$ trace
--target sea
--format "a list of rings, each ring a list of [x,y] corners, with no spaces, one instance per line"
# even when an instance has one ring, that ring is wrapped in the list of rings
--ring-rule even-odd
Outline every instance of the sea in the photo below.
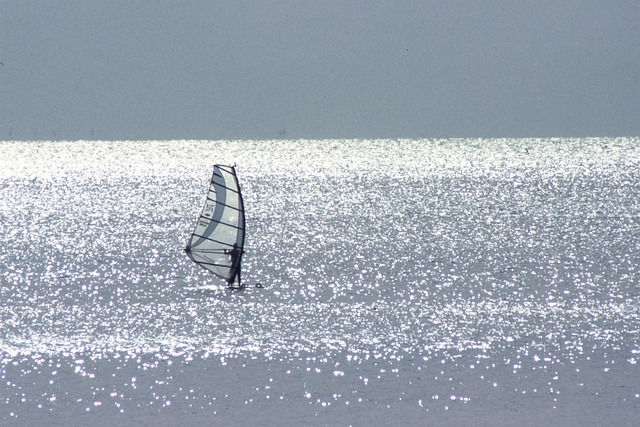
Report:
[[[637,425],[640,404],[640,138],[154,141],[0,141],[0,425],[252,425],[321,426],[455,425],[459,426],[544,425]],[[205,201],[213,164],[235,165],[244,197],[247,230],[243,272],[244,290],[228,290],[222,281],[191,262],[183,250]]]

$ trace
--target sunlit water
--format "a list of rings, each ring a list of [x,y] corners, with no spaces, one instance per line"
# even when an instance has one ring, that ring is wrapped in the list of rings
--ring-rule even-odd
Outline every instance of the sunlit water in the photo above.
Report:
[[[612,421],[632,425],[640,411],[640,173],[640,139],[616,139],[336,141],[0,142],[0,422],[4,423],[131,423],[168,424],[175,420],[215,423],[380,425],[401,421],[405,423],[510,424],[519,413],[532,424]],[[236,163],[247,211],[247,242],[243,278],[250,283],[261,282],[266,288],[231,291],[186,258],[183,249],[202,206],[213,163]]]

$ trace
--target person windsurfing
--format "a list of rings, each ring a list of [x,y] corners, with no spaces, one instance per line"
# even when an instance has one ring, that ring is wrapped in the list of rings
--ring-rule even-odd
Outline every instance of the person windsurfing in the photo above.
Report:
[[[227,287],[233,287],[234,281],[237,281],[239,289],[243,287],[241,281],[241,257],[244,251],[238,248],[237,243],[234,243],[232,249],[228,250],[224,252],[230,256],[231,266],[231,272],[230,276],[227,280]]]

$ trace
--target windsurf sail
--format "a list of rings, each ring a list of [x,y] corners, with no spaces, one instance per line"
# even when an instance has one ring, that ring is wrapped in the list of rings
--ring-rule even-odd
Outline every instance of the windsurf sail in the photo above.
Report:
[[[245,216],[242,196],[234,166],[214,165],[213,173],[205,204],[185,250],[187,254],[194,262],[227,282],[228,286],[233,286],[235,281],[241,287],[241,265],[245,235]]]

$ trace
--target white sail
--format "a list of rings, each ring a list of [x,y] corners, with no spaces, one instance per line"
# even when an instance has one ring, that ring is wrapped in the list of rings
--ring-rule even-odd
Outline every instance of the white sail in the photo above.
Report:
[[[243,200],[234,166],[215,165],[206,201],[194,230],[186,248],[187,255],[197,264],[219,277],[225,279],[230,287],[236,281],[241,284],[240,275],[245,233],[245,222]]]

